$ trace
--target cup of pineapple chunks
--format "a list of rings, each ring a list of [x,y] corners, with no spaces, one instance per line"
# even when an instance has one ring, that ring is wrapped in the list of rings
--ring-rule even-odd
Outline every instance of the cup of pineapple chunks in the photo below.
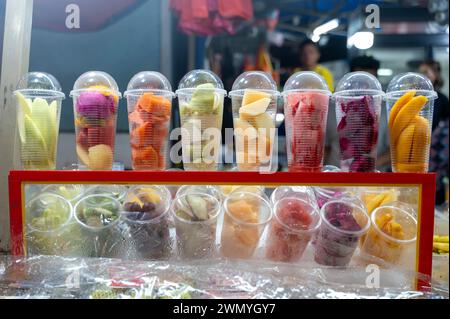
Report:
[[[434,100],[437,98],[437,94],[434,90],[431,81],[423,75],[416,73],[404,73],[393,78],[388,87],[386,97],[386,103],[388,118],[388,126],[391,149],[392,172],[428,172]]]

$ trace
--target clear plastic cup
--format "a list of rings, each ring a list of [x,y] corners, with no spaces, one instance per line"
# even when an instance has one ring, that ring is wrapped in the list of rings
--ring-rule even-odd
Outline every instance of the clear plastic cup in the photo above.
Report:
[[[75,227],[72,219],[73,213],[73,208],[69,201],[59,195],[51,193],[42,193],[28,202],[25,208],[26,220],[27,225],[25,234],[25,238],[27,246],[27,252],[31,255],[55,255],[68,256],[76,254],[77,248],[74,244],[80,237],[79,229]]]
[[[211,195],[200,193],[188,193],[178,197],[172,202],[171,209],[172,215],[175,223],[176,233],[176,242],[178,253],[183,259],[210,258],[216,254],[216,232],[217,220],[221,210],[221,206],[219,200]]]
[[[23,76],[20,80],[14,93],[16,101],[17,121],[17,132],[19,136],[19,147],[14,150],[19,153],[20,162],[19,169],[42,170],[51,170],[56,168],[57,149],[61,109],[61,104],[65,96],[58,81],[51,74],[40,72],[30,72]]]
[[[437,98],[437,94],[434,90],[431,81],[423,75],[416,73],[404,73],[394,77],[389,84],[386,95],[386,103],[388,118],[388,129],[389,129],[392,169],[393,172],[428,172],[434,100]]]
[[[184,169],[190,171],[216,171],[220,162],[221,142],[221,132],[223,120],[223,105],[226,92],[223,88],[223,84],[219,77],[211,71],[205,70],[193,70],[185,75],[180,82],[176,94],[178,98],[180,115],[181,126],[182,154]]]
[[[110,196],[116,199],[121,203],[122,203],[128,190],[127,186],[116,184],[99,184],[101,185],[96,185],[89,187],[86,191],[85,195],[100,194]]]
[[[84,195],[86,190],[85,189],[84,185],[78,184],[53,184],[47,186],[42,189],[42,192],[47,192],[56,194],[61,196],[67,200],[73,205]]]
[[[91,170],[111,170],[113,166],[115,138],[118,105],[118,101],[121,95],[116,82],[109,74],[99,71],[90,71],[81,75],[75,83],[70,95],[73,99],[74,105],[76,144],[76,150],[80,167],[86,167]]]
[[[170,83],[165,76],[158,72],[150,71],[145,71],[137,74],[131,79],[124,95],[127,99],[130,137],[130,142],[132,153],[132,166],[134,170],[166,170],[169,135],[172,107],[172,100],[174,95]]]
[[[239,171],[270,171],[271,167],[275,138],[275,117],[277,110],[277,103],[279,94],[276,83],[268,73],[257,71],[248,71],[240,75],[235,81],[229,95],[232,101],[236,157],[237,166]]]
[[[283,197],[274,205],[274,217],[271,221],[266,242],[266,258],[274,261],[293,262],[300,260],[308,244],[312,239],[314,235],[319,229],[321,222],[320,215],[317,207],[306,201],[297,197]]]
[[[344,267],[348,265],[358,245],[360,239],[368,230],[370,226],[370,220],[365,210],[360,206],[345,200],[334,200],[328,202],[322,207],[320,212],[322,221],[315,245],[315,254],[314,258],[316,262],[323,265]]]
[[[337,130],[339,139],[341,159],[341,169],[344,171],[357,172],[375,172],[376,167],[377,147],[379,123],[383,93],[380,83],[374,76],[366,72],[353,72],[347,74],[340,80],[334,93],[337,123]]]
[[[213,185],[182,185],[177,191],[175,197],[180,197],[183,195],[191,193],[201,193],[210,195],[216,198],[222,203],[223,197],[218,187]]]
[[[226,257],[246,259],[250,258],[254,255],[255,251],[259,244],[262,234],[272,217],[272,210],[269,202],[260,196],[254,193],[244,192],[234,192],[226,198],[223,205],[225,210],[221,236],[221,254]]]
[[[331,94],[325,81],[321,76],[314,72],[297,72],[288,79],[283,90],[286,133],[286,140],[289,171],[296,172],[320,172],[322,168],[324,155],[325,139],[329,102]]]
[[[387,205],[378,208],[374,210],[371,216],[371,226],[361,250],[365,254],[379,258],[390,264],[397,264],[401,262],[406,251],[415,247],[417,235],[417,221],[407,210],[394,206]]]
[[[319,207],[318,206],[314,191],[312,187],[304,186],[280,186],[273,190],[271,195],[270,200],[273,205],[280,200],[287,197],[292,198],[297,198],[305,201],[315,207]]]
[[[120,203],[112,197],[100,194],[94,194],[81,198],[74,207],[74,216],[81,228],[82,234],[86,240],[86,244],[84,248],[84,255],[91,257],[108,257],[113,258],[118,256],[121,249],[122,239],[120,232],[117,227],[120,217]]]
[[[157,186],[149,187],[139,189],[141,191],[133,190],[125,196],[125,201],[122,207],[122,217],[128,227],[128,233],[131,239],[129,242],[132,253],[126,251],[128,256],[134,256],[138,259],[142,258],[147,259],[164,259],[170,256],[172,245],[169,228],[169,219],[170,197],[168,192],[162,188]]]

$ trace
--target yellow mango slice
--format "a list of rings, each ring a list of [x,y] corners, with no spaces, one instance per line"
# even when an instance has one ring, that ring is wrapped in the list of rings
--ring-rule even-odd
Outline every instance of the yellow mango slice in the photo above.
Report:
[[[409,163],[412,154],[414,134],[415,130],[415,126],[414,124],[410,124],[402,131],[400,135],[396,144],[396,153],[397,159],[396,159],[398,163]]]
[[[399,98],[394,104],[390,112],[389,117],[389,129],[392,129],[395,119],[399,112],[401,108],[407,104],[414,96],[417,92],[414,90],[408,92]]]
[[[411,122],[426,104],[428,102],[428,98],[424,96],[416,96],[409,101],[404,107],[402,107],[395,119],[391,132],[392,141],[396,141],[400,134]]]
[[[239,109],[239,113],[245,115],[243,116],[248,116],[252,117],[257,116],[264,113],[267,109],[271,102],[271,98],[264,98],[249,104],[244,105]]]
[[[384,199],[386,195],[385,193],[381,193],[377,195],[368,202],[367,201],[366,207],[367,211],[369,214],[372,213],[373,210],[380,206]]]
[[[412,155],[411,156],[411,163],[424,163],[428,162],[428,158],[430,143],[431,136],[430,127],[427,119],[421,116],[416,116],[414,119],[415,129],[414,134]]]
[[[264,92],[252,90],[246,90],[243,97],[242,105],[244,106],[265,98],[269,98],[270,100],[270,94]]]

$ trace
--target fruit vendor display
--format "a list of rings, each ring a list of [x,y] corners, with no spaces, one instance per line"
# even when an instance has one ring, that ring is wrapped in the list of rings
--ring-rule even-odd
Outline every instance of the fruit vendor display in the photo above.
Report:
[[[129,193],[126,197],[123,206],[123,216],[129,228],[129,232],[131,239],[131,243],[139,258],[161,258],[168,257],[171,251],[171,243],[169,231],[169,223],[168,219],[169,205],[167,194],[157,187],[149,187],[145,188],[141,188],[137,191]]]
[[[220,79],[215,74],[210,71],[204,70],[194,70],[185,75],[180,82],[179,87],[176,93],[178,97],[180,115],[183,164],[185,170],[208,171],[216,171],[218,167],[221,143],[221,135],[223,116],[223,110],[224,96],[226,92]]]
[[[384,189],[369,190],[371,189],[362,191],[361,195],[361,199],[364,204],[369,215],[377,208],[384,205],[398,201],[398,191],[395,189]]]
[[[42,193],[30,201],[26,206],[25,211],[27,218],[27,226],[25,238],[28,248],[29,255],[49,255],[72,256],[78,255],[79,249],[79,242],[81,234],[72,217],[72,207],[70,203],[59,195],[48,193]]]
[[[308,244],[320,225],[320,217],[317,209],[305,201],[294,197],[285,197],[276,203],[274,209],[274,217],[271,221],[269,228],[268,236],[265,243],[266,249],[265,254],[267,258],[274,261],[291,262],[298,261],[302,256]]]
[[[372,213],[371,220],[371,227],[369,231],[362,247],[362,251],[366,254],[379,258],[390,264],[398,264],[401,260],[406,250],[415,247],[417,228],[417,223],[414,217],[409,214],[406,210],[390,206],[376,208]]]
[[[37,72],[32,72],[27,74],[20,80],[14,93],[16,99],[17,129],[19,137],[20,164],[20,168],[24,169],[43,170],[50,170],[56,168],[56,162],[60,115],[61,103],[64,98],[64,93],[61,92],[61,87],[55,78],[49,74]]]
[[[265,228],[272,217],[272,213],[270,205],[266,200],[256,194],[247,192],[234,192],[225,199],[224,206],[225,211],[222,229],[220,246],[222,255],[231,258],[250,258],[254,255],[255,251],[259,244],[261,236]]]
[[[337,130],[339,139],[341,162],[341,168],[344,171],[357,172],[374,172],[376,167],[377,147],[379,123],[383,93],[381,90],[381,85],[373,75],[365,72],[352,72],[344,76],[338,84],[335,95],[336,107]]]
[[[285,122],[286,128],[286,140],[289,171],[306,172],[320,172],[322,168],[324,152],[326,129],[330,92],[325,81],[321,76],[314,72],[297,72],[288,79],[283,89]]]
[[[98,195],[89,195],[83,198],[75,205],[74,210],[75,217],[82,230],[82,234],[86,240],[85,255],[92,257],[114,257],[118,255],[120,251],[119,243],[121,242],[119,232],[115,227],[119,220],[120,205],[117,200],[109,196],[100,194]]]
[[[210,195],[201,193],[187,193],[176,198],[172,204],[171,210],[174,217],[176,232],[176,238],[178,253],[182,258],[205,258],[214,256],[215,252],[215,246],[217,218],[220,212],[220,204],[219,200]]]
[[[369,217],[363,208],[354,204],[339,200],[333,200],[325,204],[321,209],[321,215],[322,221],[315,245],[315,253],[314,258],[317,263],[329,266],[347,266],[350,262],[353,255],[358,245],[360,239],[368,230],[370,223]]]
[[[114,154],[115,134],[119,93],[115,81],[107,74],[103,72],[87,72],[79,77],[75,83],[74,89],[71,93],[74,103],[75,127],[76,141],[76,151],[80,165],[84,166],[91,170],[111,170],[113,162]],[[101,83],[99,84],[90,84],[92,83]]]

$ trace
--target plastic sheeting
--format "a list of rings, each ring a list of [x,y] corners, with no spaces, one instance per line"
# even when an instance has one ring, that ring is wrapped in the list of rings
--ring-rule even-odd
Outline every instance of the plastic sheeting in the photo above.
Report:
[[[91,298],[110,298],[125,299],[138,298],[161,299],[192,299],[241,298],[253,299],[304,298],[324,298],[355,299],[378,298],[409,299],[415,298],[428,299],[444,299],[449,297],[447,288],[432,284],[426,291],[411,290],[411,280],[413,276],[426,281],[426,277],[413,273],[406,273],[396,269],[380,270],[380,289],[366,283],[368,276],[366,269],[356,268],[339,269],[335,268],[300,268],[288,264],[233,261],[219,259],[192,261],[188,263],[164,262],[142,262],[97,258],[87,259],[37,256],[26,258],[4,256],[0,258],[0,298]]]

